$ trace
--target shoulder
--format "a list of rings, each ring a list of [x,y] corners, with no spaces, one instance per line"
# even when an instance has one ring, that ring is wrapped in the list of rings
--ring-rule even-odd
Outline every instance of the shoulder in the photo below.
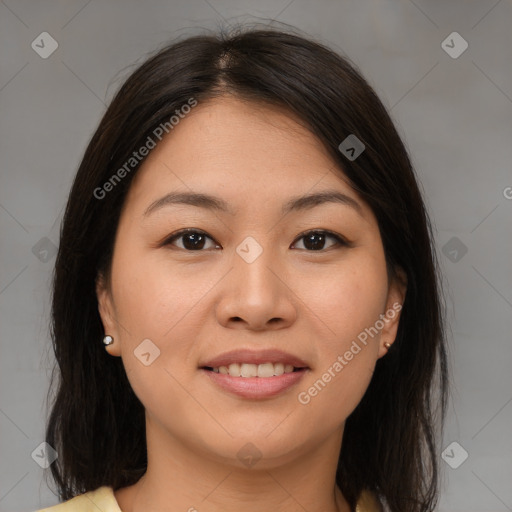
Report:
[[[103,512],[122,512],[115,498],[112,487],[104,486],[77,496],[63,503],[47,508],[37,510],[36,512],[96,512],[100,510]],[[356,508],[356,512],[382,512],[382,507],[371,492],[367,491],[363,491],[358,501]]]
[[[90,491],[75,497],[63,503],[51,507],[38,510],[35,512],[98,512],[99,509],[103,512],[122,512],[115,498],[112,487],[107,486],[103,486],[93,491]]]
[[[372,492],[368,491],[363,491],[357,503],[356,510],[355,512],[383,512],[383,508]]]

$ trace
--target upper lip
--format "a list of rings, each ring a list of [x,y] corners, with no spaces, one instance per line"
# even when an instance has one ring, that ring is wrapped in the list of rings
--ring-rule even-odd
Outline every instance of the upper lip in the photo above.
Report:
[[[199,365],[200,368],[208,367],[213,368],[217,368],[221,366],[228,366],[233,363],[263,364],[268,362],[275,363],[289,364],[297,368],[307,368],[308,366],[305,362],[296,356],[282,351],[278,349],[253,350],[245,349],[237,349],[222,354]]]

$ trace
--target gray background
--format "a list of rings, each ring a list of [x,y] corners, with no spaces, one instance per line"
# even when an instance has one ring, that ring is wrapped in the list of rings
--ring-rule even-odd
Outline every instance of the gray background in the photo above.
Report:
[[[1,243],[0,304],[1,311],[0,478],[0,511],[27,511],[58,503],[42,479],[43,470],[36,462],[43,436],[45,415],[44,404],[53,357],[48,352],[49,285],[63,206],[83,151],[115,90],[130,70],[125,69],[168,40],[236,21],[251,22],[274,19],[294,25],[348,56],[358,65],[390,111],[411,153],[436,229],[436,244],[446,280],[453,392],[443,449],[455,442],[440,459],[444,474],[440,511],[512,511],[512,384],[510,334],[512,330],[511,260],[512,156],[512,3],[508,0],[423,1],[419,0],[325,0],[221,1],[217,0],[127,1],[72,0],[66,1],[5,0],[0,2],[0,105],[1,157],[0,214]],[[46,30],[60,45],[52,55],[44,60],[30,45]],[[470,46],[456,58],[450,57],[441,44],[455,30]],[[445,44],[458,54],[464,42],[452,36]]]

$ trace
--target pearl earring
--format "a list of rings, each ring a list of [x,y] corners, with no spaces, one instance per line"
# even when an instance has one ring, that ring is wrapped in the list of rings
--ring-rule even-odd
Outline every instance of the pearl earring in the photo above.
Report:
[[[384,342],[384,345],[387,350],[389,350],[391,346],[392,345],[388,342]]]
[[[108,335],[105,335],[103,339],[103,343],[107,346],[113,343],[114,341],[112,336]]]

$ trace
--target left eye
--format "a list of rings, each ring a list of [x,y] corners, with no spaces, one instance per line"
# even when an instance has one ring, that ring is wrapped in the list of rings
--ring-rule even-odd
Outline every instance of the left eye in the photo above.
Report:
[[[297,240],[305,240],[301,243],[304,247],[298,249],[304,249],[312,251],[318,251],[325,250],[325,242],[327,238],[335,239],[335,243],[330,246],[331,247],[334,245],[348,245],[340,236],[334,234],[327,231],[311,231],[300,236]]]

